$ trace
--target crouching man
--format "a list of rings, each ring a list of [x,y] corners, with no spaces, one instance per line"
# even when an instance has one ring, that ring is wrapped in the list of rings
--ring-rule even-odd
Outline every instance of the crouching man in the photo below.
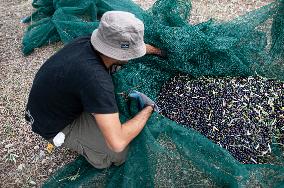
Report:
[[[123,124],[120,123],[118,109],[115,98],[114,88],[110,72],[114,65],[123,65],[129,60],[141,57],[146,54],[154,54],[161,55],[161,51],[153,46],[144,43],[144,27],[143,22],[130,13],[119,11],[108,11],[102,17],[98,29],[94,30],[91,36],[80,37],[69,43],[47,60],[40,68],[35,77],[30,93],[26,109],[26,120],[30,122],[32,126],[32,130],[50,142],[58,146],[62,145],[75,151],[84,156],[95,168],[104,168],[108,167],[112,164],[119,165],[125,162],[129,143],[141,132],[153,110],[157,110],[155,103],[145,95],[139,92],[135,91],[131,94],[132,97],[138,98],[142,109],[136,116]]]

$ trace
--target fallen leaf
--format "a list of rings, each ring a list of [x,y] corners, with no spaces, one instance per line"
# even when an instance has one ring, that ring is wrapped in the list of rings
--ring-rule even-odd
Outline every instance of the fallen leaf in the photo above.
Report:
[[[47,148],[46,147],[48,154],[49,152],[49,154],[53,152],[54,148],[54,145],[50,143],[48,143]]]

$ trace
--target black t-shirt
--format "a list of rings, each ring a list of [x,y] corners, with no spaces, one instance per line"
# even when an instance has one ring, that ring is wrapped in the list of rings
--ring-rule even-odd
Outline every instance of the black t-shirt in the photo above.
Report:
[[[36,75],[30,93],[26,110],[26,119],[32,123],[32,130],[47,139],[52,138],[74,120],[83,112],[103,114],[114,113],[118,112],[117,104],[115,99],[114,88],[111,76],[96,51],[94,50],[90,41],[90,36],[81,37],[68,44],[46,61],[39,70]]]

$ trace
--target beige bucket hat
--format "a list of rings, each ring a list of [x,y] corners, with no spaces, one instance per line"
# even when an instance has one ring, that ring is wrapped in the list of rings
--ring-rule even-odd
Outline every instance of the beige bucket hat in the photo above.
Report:
[[[94,30],[91,37],[91,42],[95,49],[101,53],[107,56],[117,60],[125,61],[133,59],[138,58],[146,54],[146,47],[144,41],[144,25],[142,21],[136,18],[134,14],[128,12],[118,11],[109,11],[104,13],[101,19],[98,29]]]

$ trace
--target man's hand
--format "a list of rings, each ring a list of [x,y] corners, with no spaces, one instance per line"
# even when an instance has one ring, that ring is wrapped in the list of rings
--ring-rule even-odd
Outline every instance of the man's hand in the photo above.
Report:
[[[161,57],[166,57],[166,53],[160,49],[153,46],[149,44],[146,44],[146,54],[150,54],[157,55]]]
[[[135,91],[132,91],[129,95],[129,97],[133,98],[137,100],[138,100],[139,105],[140,109],[138,110],[140,110],[146,107],[147,106],[152,106],[154,110],[154,111],[159,112],[159,108],[158,107],[155,103],[155,102],[150,99],[149,97],[144,94],[134,90]]]

